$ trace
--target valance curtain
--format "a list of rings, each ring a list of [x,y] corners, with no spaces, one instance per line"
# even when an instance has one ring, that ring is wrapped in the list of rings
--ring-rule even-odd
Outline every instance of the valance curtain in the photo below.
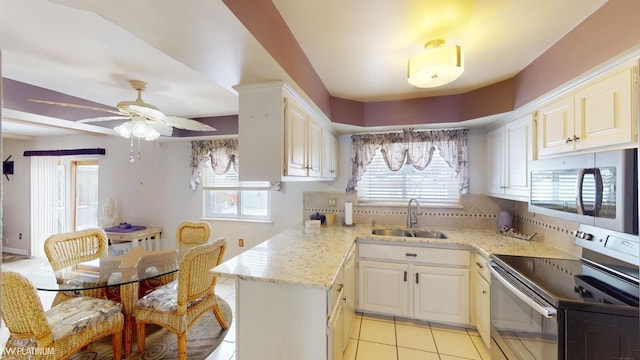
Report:
[[[190,182],[191,190],[195,190],[200,182],[201,169],[206,161],[210,161],[211,167],[216,174],[221,175],[227,173],[232,166],[236,172],[239,168],[238,149],[238,139],[221,139],[219,140],[198,140],[190,142],[192,146],[191,167],[192,172]]]
[[[437,148],[439,154],[456,173],[458,180],[458,187],[461,195],[469,194],[468,158],[467,149],[468,129],[452,129],[417,131],[406,129],[401,132],[373,134],[357,134],[351,136],[353,149],[352,156],[352,173],[347,186],[346,192],[356,192],[357,183],[362,177],[377,151],[380,151],[389,169],[393,171],[399,171],[404,164],[410,164],[419,170],[424,170],[431,161],[434,152]]]

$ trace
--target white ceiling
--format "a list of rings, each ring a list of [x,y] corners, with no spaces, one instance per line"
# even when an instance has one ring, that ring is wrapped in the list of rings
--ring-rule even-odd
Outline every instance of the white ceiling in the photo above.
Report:
[[[277,80],[292,81],[289,77],[220,0],[109,0],[0,0],[0,48],[2,52],[2,76],[110,106],[122,100],[135,100],[135,93],[127,83],[128,79],[140,79],[151,85],[142,98],[168,114],[195,117],[237,114],[237,93],[231,88],[235,85]],[[460,93],[512,77],[607,1],[605,0],[394,0],[272,0],[331,95],[361,101],[386,100]],[[435,90],[415,89],[406,82],[406,67],[408,58],[420,52],[425,42],[436,38],[462,46],[465,55],[465,72],[457,81]],[[24,135],[29,133],[25,124],[33,120],[29,114],[13,113],[8,117],[4,112],[2,134]]]

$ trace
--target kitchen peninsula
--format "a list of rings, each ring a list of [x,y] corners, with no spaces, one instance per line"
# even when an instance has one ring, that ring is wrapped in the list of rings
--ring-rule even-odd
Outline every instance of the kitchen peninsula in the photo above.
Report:
[[[334,303],[340,301],[348,286],[356,286],[349,283],[346,269],[353,258],[354,244],[361,241],[413,246],[465,248],[485,256],[493,253],[512,254],[535,254],[540,256],[566,258],[571,255],[537,241],[526,241],[499,235],[492,231],[446,229],[437,229],[446,234],[447,239],[420,238],[397,236],[372,235],[370,226],[359,225],[354,227],[326,226],[319,228],[307,228],[301,224],[273,237],[214,268],[212,272],[218,276],[236,278],[236,358],[240,360],[249,359],[333,359],[337,341],[332,324]]]

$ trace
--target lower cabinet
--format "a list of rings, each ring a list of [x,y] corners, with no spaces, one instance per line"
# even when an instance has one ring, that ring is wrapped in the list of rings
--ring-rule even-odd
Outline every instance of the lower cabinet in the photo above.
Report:
[[[475,257],[474,285],[475,315],[475,322],[476,328],[485,345],[489,348],[490,346],[490,284],[491,278],[488,264],[489,260],[480,254],[476,254]]]
[[[328,325],[328,347],[329,359],[340,360],[348,344],[355,316],[355,284],[356,280],[355,267],[355,244],[350,251],[345,261],[336,278],[336,280],[328,295],[328,302],[330,307]]]
[[[359,243],[358,277],[358,307],[360,311],[462,325],[469,325],[469,251],[462,249],[448,249],[428,247],[414,247],[397,245]]]
[[[414,317],[418,319],[449,323],[461,324],[465,325],[469,323],[469,269],[420,266],[414,266],[415,281],[414,296]]]

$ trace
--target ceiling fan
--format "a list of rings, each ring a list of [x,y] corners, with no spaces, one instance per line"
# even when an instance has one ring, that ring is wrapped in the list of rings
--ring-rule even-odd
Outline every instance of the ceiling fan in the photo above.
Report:
[[[83,105],[41,100],[29,99],[29,101],[60,106],[99,111],[110,113],[115,115],[110,116],[91,118],[77,121],[83,123],[117,120],[130,120],[120,125],[113,128],[115,132],[126,138],[133,136],[147,140],[153,140],[157,138],[161,135],[170,137],[174,128],[196,131],[216,131],[216,129],[210,126],[194,120],[182,117],[165,115],[155,106],[147,103],[142,100],[142,93],[149,85],[142,81],[133,79],[128,81],[137,92],[137,99],[133,101],[121,101],[116,106],[117,110]]]

